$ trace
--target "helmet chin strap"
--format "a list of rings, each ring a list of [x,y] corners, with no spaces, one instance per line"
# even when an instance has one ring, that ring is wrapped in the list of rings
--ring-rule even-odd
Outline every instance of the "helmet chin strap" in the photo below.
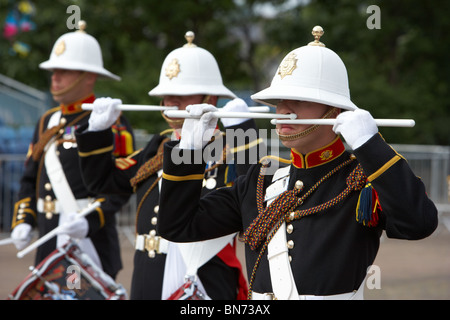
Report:
[[[55,96],[59,96],[66,93],[70,91],[75,87],[86,77],[87,73],[88,72],[82,72],[74,82],[68,86],[60,90],[50,90],[51,94]]]
[[[161,111],[161,114],[165,121],[170,125],[174,126],[178,128],[181,128],[183,124],[185,119],[183,118],[178,118],[172,119],[168,117],[164,114],[164,111]],[[205,95],[203,99],[202,103],[207,103],[208,100],[209,102],[210,96],[211,95]],[[164,105],[163,101],[161,101],[159,106],[163,106]]]
[[[316,124],[300,132],[294,134],[288,135],[283,135],[279,133],[278,128],[276,131],[277,135],[278,135],[280,140],[283,141],[291,141],[299,139],[304,137],[310,134],[316,130],[318,129],[319,125]],[[331,117],[336,111],[337,109],[333,107],[331,107],[331,109],[325,113],[325,114],[322,118],[322,119],[326,119]]]
[[[161,111],[161,114],[164,119],[169,125],[177,127],[181,127],[183,124],[185,119],[183,118],[178,118],[172,119],[168,117],[164,114],[164,111]]]

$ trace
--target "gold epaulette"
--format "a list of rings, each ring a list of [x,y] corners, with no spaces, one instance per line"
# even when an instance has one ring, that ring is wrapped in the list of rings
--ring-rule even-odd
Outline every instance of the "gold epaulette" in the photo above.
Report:
[[[163,152],[164,144],[171,139],[168,138],[163,139],[158,148],[156,155],[148,160],[139,168],[134,177],[130,179],[131,186],[136,187],[137,184],[145,180],[149,177],[153,175],[162,168],[163,160]]]

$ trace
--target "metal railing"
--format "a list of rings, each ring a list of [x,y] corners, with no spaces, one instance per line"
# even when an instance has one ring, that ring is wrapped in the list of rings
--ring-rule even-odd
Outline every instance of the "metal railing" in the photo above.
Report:
[[[14,203],[18,200],[17,196],[20,186],[20,180],[24,170],[25,155],[21,154],[0,154],[0,231],[9,231],[10,228],[12,215],[14,207]]]

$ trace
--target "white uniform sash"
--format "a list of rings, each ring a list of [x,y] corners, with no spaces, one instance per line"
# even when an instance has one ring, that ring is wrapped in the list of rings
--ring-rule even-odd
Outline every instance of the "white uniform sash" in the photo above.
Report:
[[[75,198],[70,187],[58,156],[56,152],[57,143],[54,138],[46,145],[45,161],[46,171],[53,189],[55,195],[60,205],[61,211],[59,215],[59,220],[58,224],[61,225],[68,221],[72,221],[72,216],[81,210],[79,203]],[[89,238],[79,239],[77,243],[82,251],[89,255],[92,260],[101,268],[101,263],[97,252],[92,242]],[[53,114],[48,123],[48,128],[58,125],[60,118],[62,112],[58,111]],[[57,246],[59,247],[65,244],[70,240],[68,235],[61,234],[57,236]],[[86,200],[85,207],[88,204]]]
[[[291,267],[289,260],[288,249],[286,243],[286,224],[284,223],[277,231],[268,245],[268,257],[272,287],[275,298],[282,300],[298,300],[299,298]],[[267,201],[266,206],[269,206],[272,201],[283,192],[286,191],[289,183],[289,174],[290,166],[279,168],[275,173],[272,180],[272,184],[266,189],[265,200]]]

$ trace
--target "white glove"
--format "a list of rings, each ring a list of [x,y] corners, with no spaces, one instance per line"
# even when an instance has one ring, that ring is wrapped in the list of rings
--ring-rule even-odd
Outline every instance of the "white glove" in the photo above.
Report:
[[[213,135],[217,125],[217,118],[211,113],[219,110],[212,105],[208,104],[187,105],[186,110],[195,117],[201,116],[201,118],[186,118],[183,124],[179,148],[184,149],[202,149],[210,140]]]
[[[20,250],[24,249],[30,242],[32,237],[31,233],[32,227],[30,224],[26,223],[20,223],[12,230],[11,235],[13,242],[17,249]]]
[[[88,131],[101,131],[106,129],[112,126],[119,116],[121,112],[117,107],[123,103],[120,99],[114,99],[107,97],[109,98],[99,98],[94,101],[93,106],[93,110],[90,114]]]
[[[337,134],[341,134],[351,149],[355,150],[366,142],[374,135],[378,132],[378,128],[373,117],[368,111],[361,109],[357,109],[353,111],[347,111],[342,113],[337,116],[335,125],[333,127],[333,131]]]
[[[88,220],[84,217],[79,218],[75,216],[77,215],[71,215],[73,216],[72,221],[70,221],[61,225],[58,234],[65,234],[71,237],[71,238],[80,239],[84,238],[87,236],[89,229]]]
[[[230,112],[250,112],[248,108],[248,106],[245,101],[239,98],[235,98],[227,103],[222,109],[223,111]],[[224,127],[228,127],[240,124],[250,119],[248,118],[221,118],[221,121]]]

